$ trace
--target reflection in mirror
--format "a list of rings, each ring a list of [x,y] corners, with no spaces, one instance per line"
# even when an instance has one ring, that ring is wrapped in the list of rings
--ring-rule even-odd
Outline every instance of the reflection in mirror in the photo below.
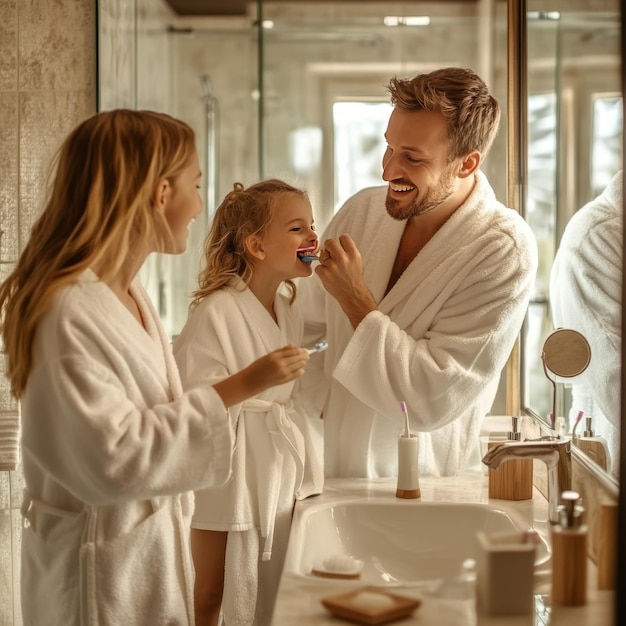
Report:
[[[570,421],[583,413],[588,421],[588,431],[593,430],[607,440],[611,458],[616,459],[620,408],[621,342],[621,306],[623,238],[622,174],[620,170],[601,194],[576,212],[565,228],[550,276],[550,296],[554,323],[576,329],[584,334],[591,345],[592,358],[588,370],[572,383],[570,405],[563,408]]]
[[[404,76],[445,66],[467,66],[479,72],[501,103],[506,102],[506,2],[387,2],[383,0],[304,2],[297,0],[233,2],[246,10],[234,15],[211,15],[212,2],[194,3],[196,15],[178,15],[169,0],[99,0],[100,57],[100,108],[112,108],[120,105],[161,110],[189,123],[195,129],[203,173],[202,194],[207,209],[193,224],[186,253],[177,258],[150,258],[142,269],[141,279],[156,303],[161,317],[170,335],[179,332],[186,319],[190,294],[195,287],[202,244],[212,211],[236,180],[248,185],[260,178],[279,177],[307,190],[313,206],[317,231],[322,231],[339,205],[360,188],[381,184],[384,134],[391,106],[386,86],[393,75]],[[504,122],[483,168],[498,198],[506,198],[506,135]],[[124,34],[136,32],[136,48],[126,44]],[[389,19],[391,7],[398,17],[413,16],[413,21]],[[122,27],[135,14],[135,29]],[[135,5],[136,11],[122,11],[120,5]],[[128,76],[136,78],[131,90],[128,86]],[[126,77],[120,86],[113,79]]]
[[[619,415],[619,386],[613,380],[603,349],[596,347],[593,337],[621,323],[621,297],[612,303],[611,322],[595,314],[595,305],[590,301],[591,309],[576,307],[581,319],[576,324],[569,318],[555,318],[555,308],[565,310],[564,287],[560,291],[550,285],[552,265],[568,222],[579,210],[602,192],[622,166],[622,114],[620,28],[620,3],[616,0],[600,0],[596,2],[527,0],[528,166],[526,216],[537,238],[540,260],[537,278],[522,338],[522,406],[525,412],[535,416],[550,425],[554,388],[544,374],[541,356],[543,343],[554,328],[561,326],[576,329],[588,339],[592,353],[589,369],[576,382],[600,368],[604,373],[602,385],[613,390],[612,403],[606,407],[606,421],[601,417],[598,410],[573,399],[573,380],[556,382],[557,406],[561,408],[569,433],[580,411],[587,417],[593,417],[595,433],[615,440],[614,454],[618,453],[615,428],[607,425],[617,423]],[[621,249],[622,227],[612,233],[619,241],[613,244]],[[591,289],[590,275],[578,276]],[[621,360],[618,350],[616,363],[618,380]],[[579,241],[580,245],[590,237],[586,234]],[[610,341],[614,343],[613,332],[608,330]],[[583,319],[589,324],[581,325]]]
[[[585,337],[577,331],[564,328],[558,328],[547,337],[544,343],[541,358],[546,376],[553,386],[552,409],[550,416],[551,426],[554,431],[557,413],[556,406],[556,380],[551,377],[548,372],[557,377],[568,378],[576,377],[584,372],[589,364],[591,356],[591,349]],[[565,423],[564,428],[565,433],[569,432]]]

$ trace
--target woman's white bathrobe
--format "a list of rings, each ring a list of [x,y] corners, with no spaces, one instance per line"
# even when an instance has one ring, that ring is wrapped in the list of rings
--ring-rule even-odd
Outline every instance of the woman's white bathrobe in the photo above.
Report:
[[[210,385],[199,386],[183,394],[171,348],[158,317],[142,287],[135,281],[130,288],[149,332],[145,331],[109,288],[88,270],[75,285],[60,290],[38,328],[33,349],[33,367],[22,401],[22,457],[26,489],[22,509],[26,519],[22,542],[21,591],[24,626],[193,625],[193,567],[188,543],[194,489],[226,482],[229,475],[235,428],[219,396]]]
[[[566,226],[552,267],[550,279],[550,298],[554,326],[569,328],[582,332],[591,346],[591,361],[585,373],[572,379],[572,405],[569,415],[571,427],[579,410],[593,418],[592,426],[596,435],[601,435],[607,440],[611,462],[611,470],[616,476],[619,471],[619,443],[621,352],[623,229],[623,178],[621,170],[614,177],[603,192],[576,212]],[[576,433],[581,436],[585,426],[584,422],[578,425]]]
[[[227,541],[226,575],[223,609],[227,624],[252,624],[257,598],[257,573],[260,566],[257,614],[257,624],[267,623],[277,588],[294,501],[321,492],[323,479],[320,461],[316,455],[309,430],[308,420],[299,412],[292,399],[293,381],[270,389],[229,410],[238,420],[232,477],[225,485],[196,493],[196,509],[192,523],[195,528],[225,531],[250,531],[230,533]],[[212,384],[246,367],[256,359],[289,343],[300,346],[303,330],[302,318],[284,294],[277,294],[274,303],[277,323],[241,280],[232,285],[211,294],[194,309],[181,333],[174,342],[174,351],[184,388],[201,383]],[[271,575],[263,573],[262,562],[273,560]]]
[[[308,367],[300,391],[308,397],[307,408],[313,413],[323,410],[324,468],[326,477],[380,477],[397,475],[397,440],[405,425],[399,403],[406,401],[412,429],[419,434],[419,472],[430,475],[449,475],[480,466],[479,432],[481,421],[491,408],[500,377],[524,319],[537,267],[537,246],[530,228],[519,214],[498,202],[485,176],[478,171],[474,191],[423,248],[386,296],[386,289],[405,223],[391,218],[385,210],[386,187],[366,188],[348,200],[327,228],[322,240],[349,233],[363,256],[364,278],[379,306],[366,316],[354,331],[337,302],[325,290],[317,277],[300,282],[298,303],[305,315],[305,338],[311,342],[325,336],[329,344],[322,372]]]

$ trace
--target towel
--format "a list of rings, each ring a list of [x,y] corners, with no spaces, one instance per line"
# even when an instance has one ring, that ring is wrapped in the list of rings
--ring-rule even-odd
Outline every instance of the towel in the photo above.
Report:
[[[0,412],[0,471],[10,471],[15,470],[19,462],[20,415],[18,410],[13,411],[4,411]]]

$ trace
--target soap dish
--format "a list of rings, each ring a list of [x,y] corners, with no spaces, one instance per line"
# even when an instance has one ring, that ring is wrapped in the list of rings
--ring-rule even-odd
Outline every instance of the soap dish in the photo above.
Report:
[[[395,594],[374,586],[367,586],[339,595],[321,598],[322,605],[335,616],[362,624],[371,625],[382,624],[408,616],[422,604],[420,600]]]

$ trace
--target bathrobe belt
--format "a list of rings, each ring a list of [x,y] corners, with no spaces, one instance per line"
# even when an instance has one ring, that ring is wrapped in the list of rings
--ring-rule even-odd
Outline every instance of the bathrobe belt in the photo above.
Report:
[[[265,413],[265,421],[270,437],[272,449],[265,451],[267,464],[263,464],[266,471],[257,473],[257,500],[258,504],[261,535],[266,538],[262,554],[262,560],[270,560],[273,542],[274,528],[280,494],[281,477],[283,470],[283,458],[286,453],[293,457],[296,467],[295,485],[294,494],[302,483],[304,473],[305,443],[303,435],[293,423],[289,416],[289,411],[293,409],[293,402],[281,403],[257,399],[251,399],[243,403],[242,410],[246,412]]]
[[[87,505],[83,505],[82,509],[76,511],[65,509],[55,506],[33,497],[26,489],[23,489],[23,498],[20,510],[25,526],[30,526],[34,510],[61,518],[71,519],[75,519],[85,511],[98,509],[96,507]],[[151,505],[153,514],[160,509],[168,500],[167,498],[156,498],[148,500]]]

